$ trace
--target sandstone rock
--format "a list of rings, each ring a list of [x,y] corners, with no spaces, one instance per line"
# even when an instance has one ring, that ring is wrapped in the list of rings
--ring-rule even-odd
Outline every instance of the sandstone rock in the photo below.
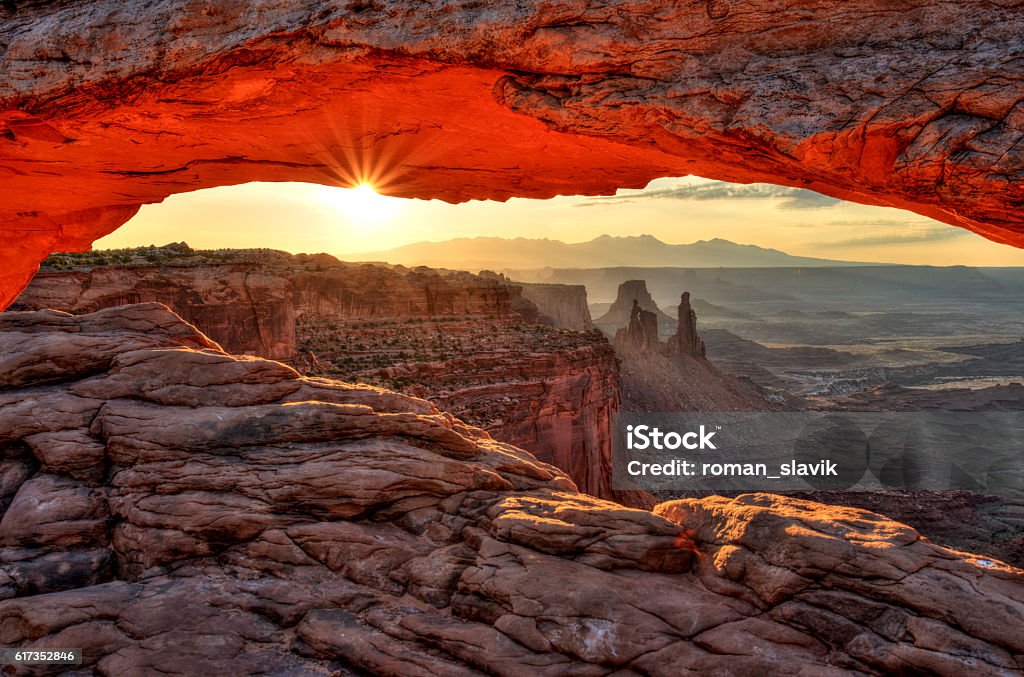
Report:
[[[126,221],[142,205],[180,191],[257,180],[310,181],[344,186],[370,180],[392,195],[452,200],[608,193],[619,187],[641,187],[654,177],[692,174],[739,182],[770,181],[862,202],[910,209],[1005,242],[1020,242],[1021,107],[1014,59],[1022,21],[1018,6],[915,0],[901,7],[898,22],[875,0],[792,7],[765,0],[741,7],[727,0],[678,5],[632,0],[603,5],[502,2],[481,6],[343,5],[298,7],[277,1],[248,6],[218,1],[198,13],[182,2],[126,7],[110,0],[6,5],[0,29],[0,132],[5,179],[0,192],[5,233],[16,242],[3,250],[0,307],[10,302],[48,252],[83,248]]]
[[[510,284],[503,276],[344,263],[326,255],[308,256],[261,250],[201,252],[179,243],[145,250],[151,264],[48,271],[41,273],[18,299],[17,308],[86,312],[129,301],[161,301],[215,339],[228,350],[291,361],[309,373],[344,373],[350,378],[403,385],[404,390],[435,399],[462,418],[570,473],[582,491],[612,499],[609,477],[612,417],[618,408],[618,367],[610,347],[598,336],[582,333],[565,347],[547,342],[552,333],[533,336],[528,328],[515,332],[508,325],[531,324],[550,314],[551,324],[565,328],[591,328],[584,286]],[[267,360],[241,360],[214,353],[169,350],[162,354],[128,352],[115,358],[113,370],[104,378],[85,380],[71,388],[77,396],[133,398],[171,406],[255,403],[257,389],[264,392],[264,401],[273,402],[301,387],[294,371]],[[424,361],[427,348],[421,342],[431,329],[444,338],[434,361]],[[61,453],[60,437],[27,439],[52,457]],[[190,371],[203,366],[208,378],[195,386],[182,385],[180,370]],[[297,343],[303,346],[306,356],[297,356]],[[380,368],[385,361],[395,361],[394,367]]]
[[[649,353],[657,353],[661,351],[663,346],[658,337],[658,315],[654,312],[643,310],[638,301],[634,300],[627,324],[616,332],[614,344],[618,355],[638,356]]]
[[[658,337],[658,314],[643,309],[643,302],[634,298],[628,324],[615,333],[615,351],[621,359],[622,409],[629,412],[751,411],[773,409],[779,405],[755,386],[723,373],[707,359],[703,343],[696,331],[696,315],[689,303],[689,294],[684,291],[679,308],[679,322],[665,344]],[[620,284],[618,303],[631,294],[647,298],[649,305],[653,305],[643,280]],[[616,316],[618,312],[614,306],[602,319]]]
[[[908,669],[944,673],[972,666],[976,661],[1010,671],[1015,670],[1024,641],[1017,630],[1020,622],[1012,611],[1021,593],[1019,571],[995,561],[959,555],[924,541],[914,530],[866,511],[835,506],[824,510],[820,504],[765,495],[746,495],[735,499],[715,498],[675,501],[659,505],[654,512],[695,529],[695,541],[706,555],[696,573],[714,589],[731,589],[768,612],[764,616],[802,627],[825,644],[843,650],[852,661],[885,671]],[[966,599],[981,593],[993,604],[982,609]],[[952,655],[935,653],[936,647],[957,645]],[[996,639],[992,645],[975,641],[979,633]],[[913,644],[896,649],[896,644],[912,636]],[[946,625],[954,612],[958,618],[956,628]],[[875,586],[865,586],[865,577],[875,581]]]
[[[555,327],[582,330],[594,328],[589,310],[586,287],[582,285],[572,285],[529,283],[518,282],[514,285],[522,288],[524,298],[532,302],[545,315],[552,319]]]
[[[675,321],[659,309],[648,291],[644,280],[630,280],[619,284],[616,299],[606,313],[594,321],[609,337],[614,337],[618,329],[626,326],[630,323],[634,309],[634,305],[638,304],[640,309],[646,312],[653,313],[656,317],[656,328],[660,333],[667,334],[673,330]]]
[[[13,499],[0,525],[0,645],[22,647],[83,647],[86,659],[79,674],[420,674],[571,675],[723,673],[812,674],[919,672],[944,675],[1007,675],[1024,670],[1024,572],[995,561],[933,546],[910,529],[873,513],[763,495],[679,501],[641,512],[578,493],[564,473],[416,399],[370,387],[304,377],[272,362],[223,354],[160,306],[125,309],[123,320],[104,312],[77,318],[25,312],[0,327],[0,343],[52,339],[87,327],[98,344],[126,352],[90,372],[21,367],[23,382],[7,392],[29,396],[39,390],[89,403],[93,419],[72,419],[56,408],[37,408],[35,424],[8,425],[4,459],[18,462],[2,478]],[[95,355],[94,346],[64,342],[65,357]],[[81,474],[97,464],[96,447],[101,447],[103,474]],[[140,348],[140,327],[153,345]]]
[[[510,347],[494,351],[482,349],[475,356],[466,349],[458,351],[465,356],[434,362],[410,361],[382,369],[357,372],[360,378],[415,384],[418,393],[464,420],[487,430],[494,438],[517,445],[568,473],[580,490],[603,498],[614,498],[610,478],[613,416],[618,412],[620,398],[618,364],[612,348],[598,331],[559,336],[567,345],[552,345],[546,332],[535,336],[530,328],[510,335]],[[482,325],[482,329],[493,336],[508,332],[499,326]]]
[[[78,267],[70,270],[44,269],[18,298],[15,307],[22,310],[52,309],[74,313],[88,313],[107,307],[148,302],[163,303],[230,351],[287,361],[296,357],[296,320],[314,318],[349,319],[487,316],[508,317],[520,310],[521,289],[464,273],[344,263],[327,255],[292,255],[282,252],[258,250],[196,252],[180,244],[148,250],[147,255],[157,263],[148,265]],[[538,312],[527,302],[528,311]]]
[[[697,317],[695,311],[691,308],[689,292],[683,292],[678,309],[678,320],[676,332],[666,340],[666,349],[671,354],[680,354],[698,358],[706,358],[706,348],[697,331]]]
[[[40,385],[106,370],[117,355],[138,348],[172,345],[219,349],[218,345],[173,314],[160,311],[158,304],[140,304],[129,307],[113,307],[100,312],[77,317],[61,312],[45,310],[41,313],[5,313],[0,316],[0,391],[31,385]]]
[[[639,0],[606,6],[503,2],[481,8],[388,5],[297,8],[279,1],[252,6],[220,1],[198,16],[182,3],[125,7],[109,0],[6,5],[0,30],[0,130],[6,176],[0,195],[5,233],[17,244],[3,250],[0,305],[7,305],[47,252],[82,248],[127,220],[141,205],[199,187],[256,180],[302,180],[344,185],[371,179],[392,195],[452,200],[610,193],[615,187],[638,187],[657,176],[693,174],[737,181],[776,181],[855,201],[901,207],[973,229],[998,242],[1019,242],[1021,108],[1014,59],[1022,20],[1018,6],[912,0],[894,23],[877,0],[794,7],[763,0],[741,10],[726,0],[677,6]]]

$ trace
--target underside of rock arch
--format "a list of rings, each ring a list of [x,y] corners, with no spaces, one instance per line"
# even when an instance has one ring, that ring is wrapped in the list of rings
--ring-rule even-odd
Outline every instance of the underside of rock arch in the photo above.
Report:
[[[909,209],[1013,245],[1024,241],[1022,35],[1024,15],[1018,3],[857,0],[842,2],[758,0],[487,2],[330,2],[157,0],[146,4],[88,0],[0,5],[0,225],[5,241],[0,257],[0,308],[10,303],[50,251],[81,249],[128,220],[141,204],[157,202],[174,193],[257,180],[287,180],[346,185],[368,180],[391,195],[450,200],[606,193],[663,176],[693,174],[739,182],[762,181],[804,187],[844,199]]]

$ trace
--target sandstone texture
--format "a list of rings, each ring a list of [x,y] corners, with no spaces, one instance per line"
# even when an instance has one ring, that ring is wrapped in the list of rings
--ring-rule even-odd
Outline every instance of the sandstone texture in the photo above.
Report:
[[[365,374],[415,382],[418,387],[412,390],[461,419],[483,428],[496,438],[516,445],[566,472],[583,492],[604,498],[618,498],[611,485],[611,454],[614,417],[620,408],[619,366],[613,349],[598,331],[574,337],[575,348],[541,345],[531,350],[521,344],[504,351],[432,363],[411,363]]]
[[[272,250],[196,251],[181,243],[161,247],[82,256],[55,256],[18,298],[14,307],[21,310],[53,309],[74,313],[86,313],[112,306],[148,302],[164,303],[233,353],[252,354],[278,360],[292,360],[297,354],[296,322],[309,322],[319,318],[353,320],[410,320],[441,317],[538,319],[539,311],[529,303],[523,303],[520,289],[467,273],[341,262],[330,255],[294,255]]]
[[[51,310],[0,315],[0,445],[3,471],[0,540],[0,645],[23,647],[83,647],[86,661],[75,674],[501,675],[866,674],[1012,675],[1024,668],[1024,570],[929,544],[911,529],[870,512],[762,495],[671,502],[647,513],[580,494],[564,473],[420,400],[381,389],[301,376],[279,362],[231,356],[159,304],[141,304],[76,317]]]
[[[301,352],[316,358],[305,365],[305,372],[340,377],[395,389],[430,400],[463,420],[489,431],[495,438],[521,447],[568,473],[583,491],[604,498],[612,498],[610,475],[613,417],[619,410],[620,395],[619,366],[614,349],[600,332],[560,330],[507,318],[489,319],[480,317],[468,319],[450,317],[418,322],[386,321],[354,323],[325,320],[299,325]]]
[[[140,206],[185,190],[257,180],[308,181],[341,186],[369,180],[391,195],[453,200],[597,193],[642,186],[655,177],[692,174],[738,182],[768,181],[862,202],[900,207],[968,228],[1000,242],[1021,243],[1022,93],[1019,64],[1024,13],[1015,2],[909,0],[896,6],[885,0],[803,3],[762,0],[566,2],[412,3],[396,0],[359,3],[159,0],[151,3],[64,0],[44,3],[5,2],[0,9],[0,220],[11,246],[3,249],[0,306],[10,303],[48,252],[82,248],[125,222]]]
[[[307,374],[343,378],[402,390],[438,402],[461,418],[569,473],[581,490],[600,497],[613,498],[610,479],[612,418],[619,408],[618,364],[613,349],[599,332],[558,330],[538,322],[560,325],[590,325],[583,286],[511,284],[500,276],[478,276],[463,272],[341,262],[328,255],[294,255],[269,250],[195,251],[181,243],[159,248],[121,252],[55,256],[18,299],[14,307],[29,310],[48,308],[79,314],[126,303],[162,302],[229,351],[288,361]],[[539,288],[540,308],[525,297],[524,287]]]

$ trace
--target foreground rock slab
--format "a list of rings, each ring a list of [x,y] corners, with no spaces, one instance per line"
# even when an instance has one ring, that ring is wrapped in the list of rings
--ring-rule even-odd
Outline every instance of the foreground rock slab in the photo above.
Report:
[[[84,647],[87,661],[78,674],[500,675],[863,674],[901,673],[1011,675],[1024,670],[1024,571],[931,544],[909,528],[869,512],[763,495],[670,502],[649,513],[579,494],[564,473],[449,416],[423,400],[369,387],[303,377],[275,361],[230,356],[163,306],[145,303],[76,317],[51,311],[0,314],[0,598],[0,645],[23,647]]]

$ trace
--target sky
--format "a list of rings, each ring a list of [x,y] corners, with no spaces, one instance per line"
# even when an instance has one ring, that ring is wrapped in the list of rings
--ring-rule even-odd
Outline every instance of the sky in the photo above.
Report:
[[[571,242],[582,242],[604,234],[616,236],[650,234],[672,245],[714,238],[778,249],[794,255],[853,261],[945,265],[1024,266],[1024,250],[994,243],[970,232],[901,210],[848,203],[805,190],[762,184],[741,185],[690,177],[657,179],[641,190],[620,190],[614,197],[563,196],[547,200],[512,199],[505,203],[477,201],[454,205],[436,201],[401,199],[378,195],[370,188],[345,189],[297,183],[255,183],[177,194],[158,204],[144,206],[132,220],[94,245],[99,249],[141,246],[182,241],[197,249],[266,247],[297,253],[330,253],[342,259],[360,260],[360,253],[377,252],[416,242],[478,236],[548,238]]]

